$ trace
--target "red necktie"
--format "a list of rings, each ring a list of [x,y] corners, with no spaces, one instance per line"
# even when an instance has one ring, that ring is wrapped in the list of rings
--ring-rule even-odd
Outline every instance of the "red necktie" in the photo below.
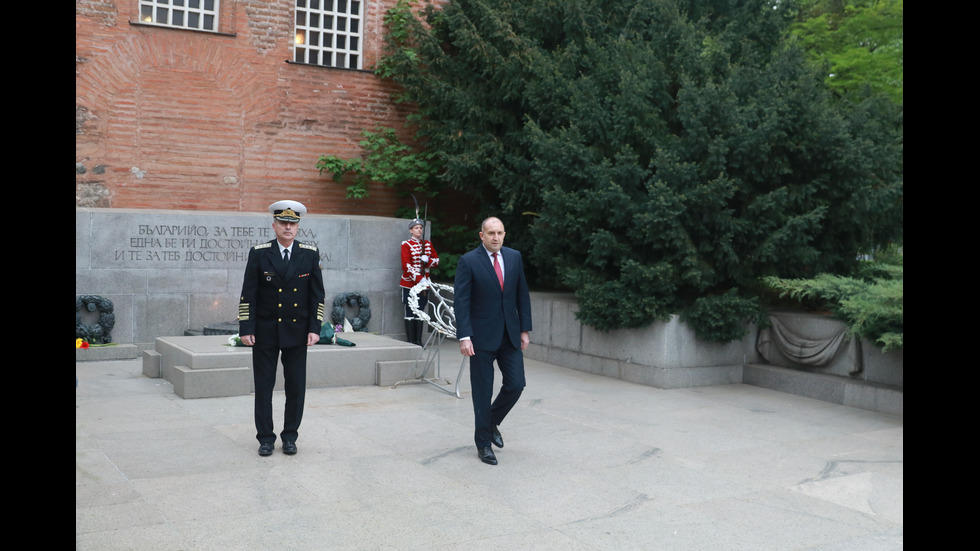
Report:
[[[504,280],[502,271],[500,265],[497,260],[497,253],[493,253],[493,263],[496,274],[502,290],[503,290],[504,286]]]

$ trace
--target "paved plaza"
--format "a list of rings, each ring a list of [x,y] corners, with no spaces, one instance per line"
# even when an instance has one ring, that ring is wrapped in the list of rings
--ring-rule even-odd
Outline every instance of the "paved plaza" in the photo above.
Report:
[[[466,371],[460,400],[428,384],[309,389],[296,456],[284,455],[278,445],[272,457],[258,457],[250,396],[182,400],[167,381],[142,376],[140,360],[76,362],[76,551],[355,550],[442,551],[479,549],[515,551],[747,550],[889,551],[903,549],[903,418],[819,401],[743,384],[662,390],[527,359],[527,389],[501,429],[506,447],[496,450],[499,466],[480,463],[472,438],[473,419]],[[456,342],[444,343],[442,375],[455,379],[459,358]],[[275,393],[276,428],[281,426],[284,394]]]

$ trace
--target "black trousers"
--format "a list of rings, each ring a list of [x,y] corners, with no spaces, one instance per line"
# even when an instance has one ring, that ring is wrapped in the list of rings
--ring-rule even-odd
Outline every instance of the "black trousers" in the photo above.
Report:
[[[423,344],[422,339],[424,322],[414,314],[409,303],[409,298],[410,290],[402,287],[402,298],[405,309],[405,324],[407,339],[408,342],[422,346]],[[418,293],[418,308],[420,312],[424,312],[428,302],[428,290]]]
[[[280,351],[283,365],[284,387],[286,398],[284,416],[284,426],[279,436],[284,440],[296,441],[304,410],[306,383],[307,347],[305,344],[281,349],[268,343],[263,347],[260,340],[252,347],[253,371],[255,391],[254,414],[257,440],[261,443],[274,443],[276,439],[273,417],[272,404],[273,391],[275,387]]]
[[[477,448],[490,447],[493,428],[500,425],[519,399],[526,385],[523,356],[522,351],[511,344],[505,337],[499,349],[492,351],[475,350],[474,355],[470,357],[470,368],[471,388],[475,422],[474,440]],[[491,401],[494,384],[494,365],[495,360],[502,376],[502,386],[496,398]]]

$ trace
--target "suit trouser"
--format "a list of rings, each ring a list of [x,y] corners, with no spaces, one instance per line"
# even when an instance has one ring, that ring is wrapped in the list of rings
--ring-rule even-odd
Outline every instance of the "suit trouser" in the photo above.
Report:
[[[492,429],[501,424],[505,417],[517,402],[526,385],[523,356],[521,349],[513,347],[505,337],[501,347],[495,351],[474,350],[474,354],[470,359],[470,368],[471,388],[475,420],[475,429],[474,438],[477,448],[490,447]],[[491,402],[494,383],[493,361],[496,361],[502,377],[502,386],[496,398]]]
[[[276,438],[274,427],[272,405],[273,390],[275,386],[280,349],[276,346],[257,346],[252,349],[255,394],[254,413],[257,439],[260,443],[275,442]],[[286,397],[284,417],[284,426],[280,436],[283,440],[296,441],[304,410],[306,382],[307,345],[302,345],[281,349],[284,379],[284,388]]]

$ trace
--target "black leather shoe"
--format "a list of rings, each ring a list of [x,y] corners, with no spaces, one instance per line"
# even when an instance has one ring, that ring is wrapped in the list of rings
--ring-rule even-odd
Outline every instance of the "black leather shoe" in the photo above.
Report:
[[[498,429],[494,427],[491,438],[492,443],[499,448],[504,448],[504,443],[502,437]]]
[[[257,453],[261,456],[268,456],[272,454],[274,449],[274,443],[270,442],[266,443],[261,443]]]
[[[492,465],[497,465],[497,460],[493,451],[491,447],[487,446],[489,447],[482,448],[478,450],[478,455],[482,462]]]
[[[294,442],[290,441],[284,440],[282,445],[283,453],[290,455],[296,454],[298,450]]]

